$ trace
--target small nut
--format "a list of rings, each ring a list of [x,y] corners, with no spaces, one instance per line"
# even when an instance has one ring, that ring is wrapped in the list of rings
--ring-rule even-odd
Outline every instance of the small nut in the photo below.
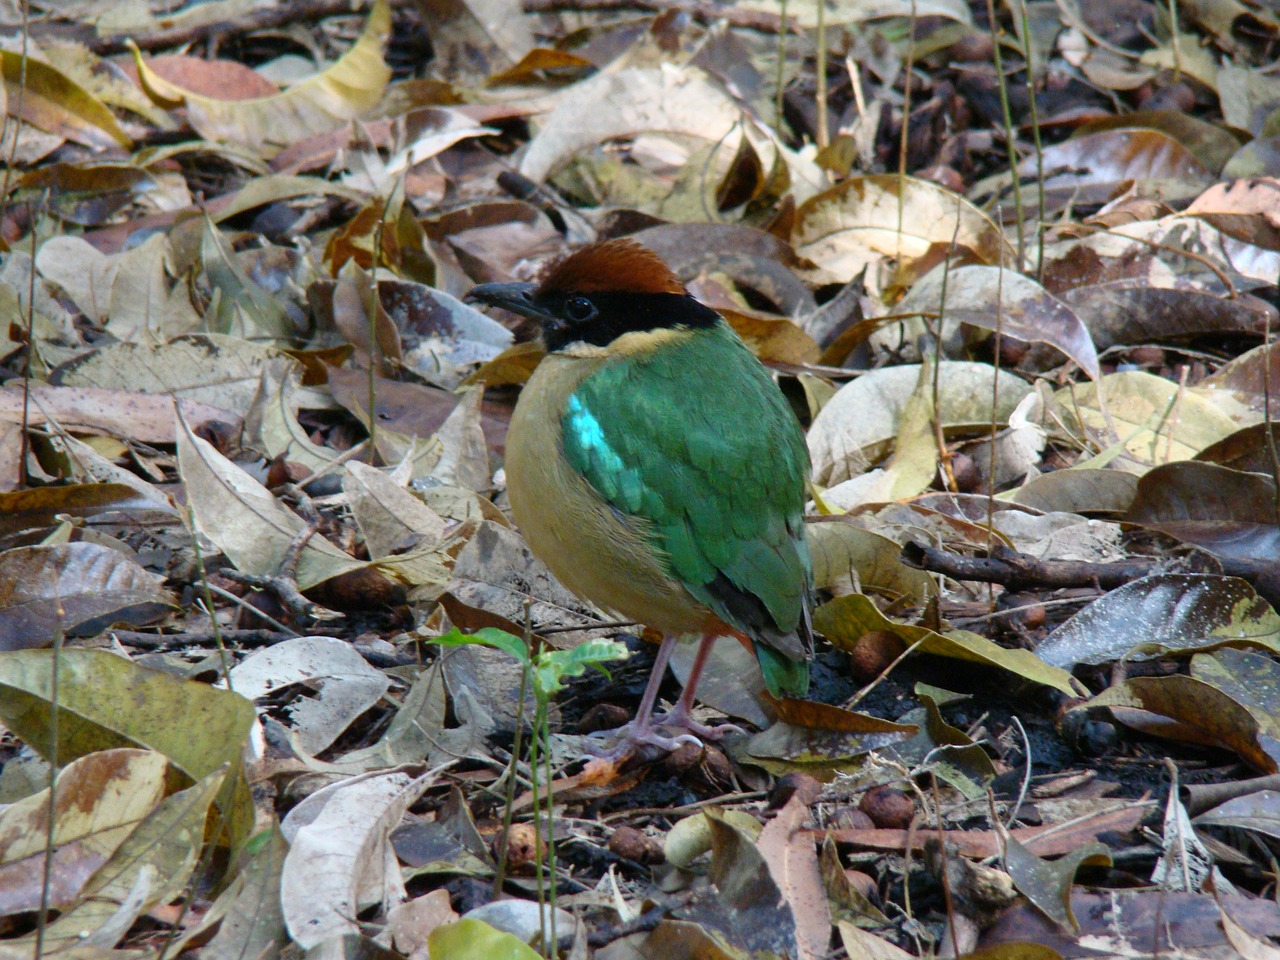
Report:
[[[1146,344],[1133,347],[1128,352],[1128,357],[1131,362],[1140,366],[1147,366],[1159,368],[1164,366],[1166,359],[1165,350],[1155,345]]]
[[[767,804],[770,809],[782,808],[793,796],[798,796],[805,807],[813,804],[821,795],[823,787],[820,781],[810,775],[797,772],[790,772],[780,778],[769,792]]]
[[[1022,625],[1029,630],[1035,630],[1044,626],[1046,619],[1046,610],[1044,606],[1037,603],[1022,608],[1020,615]]]
[[[516,823],[511,826],[507,833],[507,843],[506,852],[507,868],[514,873],[528,870],[537,860],[540,844],[536,827],[530,823]],[[495,840],[495,856],[499,848]]]
[[[672,775],[681,776],[696,768],[701,763],[704,747],[700,745],[686,742],[682,744],[664,758],[662,764],[664,770]]]
[[[623,707],[610,703],[597,703],[584,714],[577,724],[577,731],[583,734],[606,730],[616,729],[626,724],[631,718],[630,713]]]
[[[990,61],[994,48],[994,40],[989,32],[975,31],[967,34],[948,48],[948,52],[952,60],[968,62],[979,61],[984,63]]]
[[[614,831],[607,844],[608,850],[622,858],[643,864],[653,865],[662,863],[664,859],[663,846],[658,840],[633,827],[621,826]]]
[[[860,802],[859,809],[867,815],[877,827],[903,829],[910,825],[915,813],[915,804],[911,797],[903,791],[887,786],[880,786],[867,791]]]
[[[878,886],[876,880],[867,873],[857,870],[847,868],[844,872],[847,880],[854,889],[863,896],[869,899],[878,898]]]
[[[886,631],[870,631],[860,636],[850,654],[850,666],[853,677],[862,682],[869,682],[877,677],[901,654],[905,647],[901,639],[895,635]]]
[[[958,491],[964,493],[969,493],[978,490],[982,480],[981,475],[974,460],[965,453],[954,453],[950,460],[950,469]]]

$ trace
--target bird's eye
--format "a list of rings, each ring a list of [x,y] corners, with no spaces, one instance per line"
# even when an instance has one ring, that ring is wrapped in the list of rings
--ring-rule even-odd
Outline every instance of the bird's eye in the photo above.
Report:
[[[597,314],[597,308],[587,297],[575,296],[570,298],[565,302],[564,309],[568,318],[576,322],[583,322],[589,320]]]

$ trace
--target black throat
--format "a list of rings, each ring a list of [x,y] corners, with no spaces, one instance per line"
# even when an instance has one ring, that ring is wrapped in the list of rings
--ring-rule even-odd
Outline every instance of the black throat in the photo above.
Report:
[[[544,338],[549,352],[554,352],[571,343],[578,342],[605,347],[624,334],[671,328],[711,328],[720,320],[718,313],[688,295],[664,293],[597,292],[588,294],[563,294],[552,292],[539,297],[550,311],[563,320],[562,324],[544,324]],[[576,296],[586,297],[596,309],[595,315],[586,320],[576,321],[569,319],[564,305]]]

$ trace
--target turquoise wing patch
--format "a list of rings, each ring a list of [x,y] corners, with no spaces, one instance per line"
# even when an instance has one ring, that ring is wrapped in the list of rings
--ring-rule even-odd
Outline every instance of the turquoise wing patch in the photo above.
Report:
[[[609,503],[622,513],[647,520],[656,553],[664,559],[673,577],[725,621],[751,635],[767,638],[793,659],[804,654],[794,634],[803,619],[812,577],[802,518],[809,461],[800,426],[768,373],[726,325],[694,332],[686,339],[606,365],[586,380],[571,397],[561,423],[566,459]]]

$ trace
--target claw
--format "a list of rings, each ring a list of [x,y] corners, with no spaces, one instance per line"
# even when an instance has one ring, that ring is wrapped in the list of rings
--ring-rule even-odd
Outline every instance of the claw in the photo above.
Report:
[[[689,744],[701,747],[703,742],[692,733],[684,733],[670,738],[658,732],[653,723],[636,719],[618,729],[593,732],[588,737],[614,740],[611,745],[601,744],[597,750],[592,745],[586,758],[601,757],[617,761],[635,752],[637,748],[652,747],[663,753],[672,753],[682,745]]]
[[[731,722],[712,727],[694,720],[682,699],[669,712],[654,718],[653,725],[658,728],[672,727],[684,730],[702,741],[718,742],[730,734],[746,735],[747,731]]]
[[[731,722],[712,727],[694,720],[685,706],[678,702],[671,710],[646,722],[636,719],[617,729],[593,732],[587,736],[592,738],[613,740],[612,745],[601,744],[598,749],[591,747],[584,759],[602,757],[616,761],[634,752],[640,747],[651,747],[668,754],[686,744],[702,747],[708,742],[718,742],[730,734],[746,735],[747,731]],[[685,731],[674,736],[667,736],[659,731],[671,729]]]

